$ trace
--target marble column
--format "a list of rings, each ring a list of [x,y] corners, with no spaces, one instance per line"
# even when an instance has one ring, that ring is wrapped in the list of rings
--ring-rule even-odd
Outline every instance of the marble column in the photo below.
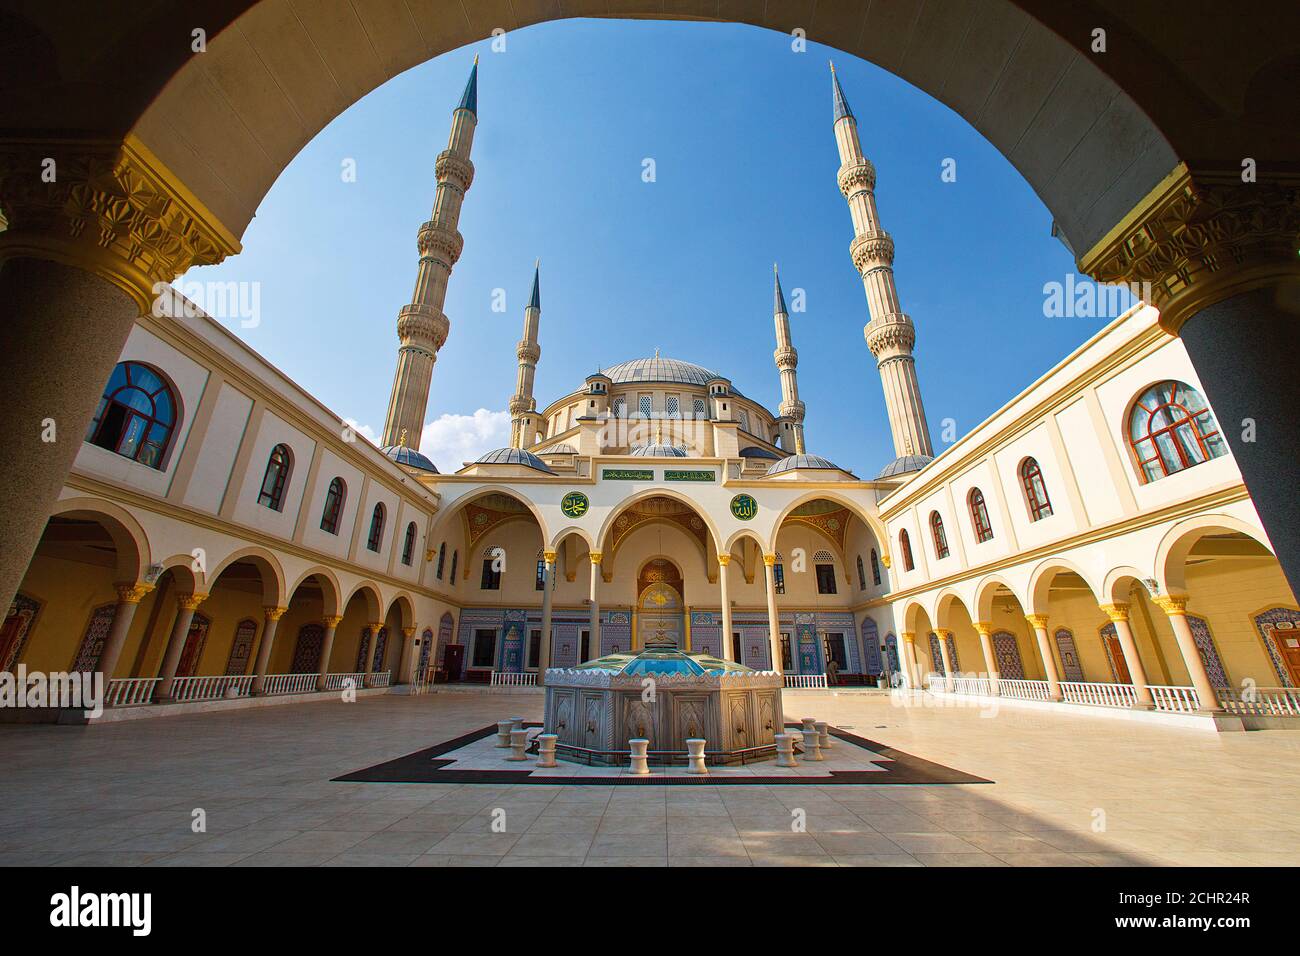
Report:
[[[1034,630],[1049,689],[1049,696],[1052,701],[1059,701],[1063,699],[1059,678],[1054,656],[1051,650],[1047,626],[1048,619],[1047,615],[1036,614],[1026,616],[1026,620]]]
[[[254,697],[262,693],[269,666],[270,658],[279,621],[286,611],[287,607],[271,606],[264,606],[264,624],[258,650],[251,693]]]
[[[951,630],[936,628],[934,632],[937,638],[940,650],[945,679],[945,690],[952,693],[954,687],[954,669],[948,644],[948,640],[951,636]]]
[[[1183,659],[1199,699],[1199,711],[1212,713],[1221,711],[1216,691],[1209,678],[1203,659],[1197,646],[1186,615],[1187,596],[1165,596],[1153,598],[1153,602],[1166,613]]]
[[[547,549],[543,554],[544,562],[544,570],[541,633],[538,662],[538,674],[537,681],[539,686],[544,686],[546,671],[550,665],[553,593],[555,578],[557,552]]]
[[[781,654],[779,619],[774,567],[776,563],[776,554],[766,553],[763,556],[765,571],[765,579],[768,613],[770,653],[772,662],[771,666],[772,670],[778,673],[783,673],[783,666]]]
[[[5,480],[0,485],[0,606],[8,607],[20,585],[112,371],[140,310],[133,298],[109,280],[70,265],[36,258],[17,257],[0,260],[0,400],[4,404],[7,427],[0,429],[0,459],[5,462]]]
[[[366,675],[373,673],[375,651],[379,636],[379,631],[383,626],[383,622],[372,622],[365,627],[368,633],[365,639],[365,652],[363,656],[361,674]]]
[[[1135,694],[1135,709],[1151,709],[1154,705],[1145,670],[1130,624],[1129,617],[1130,605],[1124,601],[1111,604],[1100,605],[1100,609],[1108,616],[1114,627]]]
[[[718,553],[720,595],[722,618],[722,632],[718,656],[725,659],[738,660],[735,649],[731,647],[732,637],[732,611],[728,585],[728,570],[731,559],[731,553]]]
[[[915,650],[915,632],[900,632],[900,637],[903,643],[901,664],[908,686],[913,689],[921,689],[921,684],[918,663]]]
[[[1000,676],[997,667],[996,653],[991,640],[993,626],[992,622],[980,621],[973,624],[979,635],[991,692],[995,696],[1000,695],[999,682]]]
[[[325,690],[332,650],[336,635],[337,628],[342,620],[342,616],[327,616],[322,619],[324,630],[316,688],[319,692]]]
[[[591,551],[589,556],[591,565],[590,574],[590,623],[589,652],[592,660],[600,656],[600,615],[599,588],[602,553],[598,551]],[[579,642],[579,657],[582,649]]]
[[[111,681],[139,604],[144,597],[153,590],[153,585],[139,584],[115,584],[118,598],[111,627],[104,643],[96,669],[101,673],[106,684]]]
[[[413,659],[411,652],[413,648],[412,641],[417,629],[414,625],[401,628],[403,639],[396,662],[396,666],[390,684],[408,683],[407,674],[409,664]]]
[[[204,593],[196,592],[191,594],[181,594],[177,596],[178,608],[169,640],[158,675],[160,680],[155,693],[155,699],[161,701],[170,700],[176,672],[188,635],[194,614],[200,604],[209,596]]]

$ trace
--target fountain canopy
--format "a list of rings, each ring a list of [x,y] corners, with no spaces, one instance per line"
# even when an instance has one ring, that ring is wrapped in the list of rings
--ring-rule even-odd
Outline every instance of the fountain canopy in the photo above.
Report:
[[[700,676],[728,674],[756,674],[754,670],[744,665],[707,654],[682,651],[670,640],[649,640],[639,653],[615,653],[580,664],[574,669],[580,671],[601,671],[628,676],[686,675]]]

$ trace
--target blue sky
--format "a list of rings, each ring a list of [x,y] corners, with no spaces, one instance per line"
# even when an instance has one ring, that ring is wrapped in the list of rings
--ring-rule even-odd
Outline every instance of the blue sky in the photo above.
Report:
[[[797,54],[784,34],[738,25],[567,20],[507,34],[505,53],[484,42],[437,58],[391,80],[342,114],[305,147],[270,190],[243,238],[244,252],[219,266],[192,271],[183,280],[260,282],[260,325],[235,332],[339,415],[380,431],[395,367],[397,310],[410,300],[416,269],[415,235],[434,197],[434,166],[475,53],[480,52],[479,123],[472,157],[477,172],[460,221],[466,249],[452,276],[446,306],[452,329],[434,371],[424,449],[443,470],[455,470],[467,456],[509,442],[503,411],[515,384],[515,351],[535,257],[542,261],[542,352],[535,391],[540,406],[577,387],[594,368],[655,352],[714,368],[771,409],[780,401],[771,313],[773,260],[779,262],[787,296],[805,289],[807,311],[791,316],[809,448],[868,478],[893,457],[879,378],[861,330],[869,317],[861,283],[848,256],[852,225],[837,185],[828,58],[833,56],[878,177],[877,197],[883,224],[896,240],[895,272],[903,306],[916,323],[918,373],[937,451],[944,418],[953,418],[959,438],[1090,336],[1106,319],[1045,318],[1043,285],[1074,271],[1072,257],[1050,234],[1051,215],[1012,166],[959,116],[927,95],[865,61],[814,44]],[[956,182],[941,181],[942,163],[956,159]],[[340,172],[346,159],[356,162],[356,182],[345,182]],[[641,180],[645,158],[655,160],[656,182]],[[506,312],[492,311],[495,289],[506,290]]]

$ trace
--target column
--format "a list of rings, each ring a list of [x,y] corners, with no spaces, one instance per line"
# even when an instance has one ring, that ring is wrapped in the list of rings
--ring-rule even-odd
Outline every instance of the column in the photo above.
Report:
[[[337,628],[342,620],[342,616],[327,616],[322,619],[324,630],[316,689],[323,692],[326,688],[326,682],[329,671],[329,665]]]
[[[383,626],[383,622],[374,622],[367,625],[366,629],[365,650],[363,657],[361,674],[368,675],[373,672],[375,652],[380,630]]]
[[[153,585],[133,584],[115,584],[118,598],[111,627],[103,646],[97,667],[98,671],[104,675],[104,682],[111,681],[137,608],[142,599],[153,590]]]
[[[1051,700],[1058,701],[1063,699],[1054,657],[1051,650],[1047,629],[1048,615],[1035,614],[1026,616],[1026,620],[1034,630],[1041,658],[1043,662]]]
[[[274,606],[264,606],[265,619],[257,656],[251,695],[258,695],[262,693],[279,620],[288,609],[284,607]]]
[[[720,595],[722,612],[722,636],[718,656],[727,659],[737,659],[734,648],[731,648],[732,634],[732,612],[728,586],[728,568],[732,557],[730,553],[718,553]]]
[[[155,691],[155,700],[162,701],[170,700],[176,671],[184,648],[195,611],[208,595],[204,593],[195,592],[191,594],[181,594],[177,596],[178,609],[159,674],[160,682]]]
[[[598,589],[600,580],[600,563],[603,554],[599,551],[591,551],[589,555],[591,564],[590,577],[590,627],[589,652],[593,659],[600,656],[600,610]],[[579,642],[579,656],[582,650]]]
[[[1109,617],[1115,629],[1136,697],[1135,708],[1142,709],[1151,709],[1154,705],[1146,675],[1129,621],[1130,605],[1124,601],[1111,604],[1100,605],[1100,609]]]
[[[991,692],[995,696],[1000,695],[999,682],[1000,677],[997,667],[997,661],[991,638],[993,627],[992,622],[980,621],[973,624],[979,635]]]
[[[1156,597],[1152,601],[1166,613],[1183,659],[1200,702],[1199,711],[1212,713],[1221,711],[1216,691],[1209,679],[1208,673],[1186,617],[1187,596],[1167,596]]]
[[[915,632],[901,632],[899,636],[903,639],[904,650],[902,664],[906,672],[909,687],[913,689],[922,689],[920,671],[915,648]]]
[[[408,664],[412,659],[411,653],[412,645],[412,640],[417,630],[415,626],[401,628],[403,639],[396,662],[396,666],[390,684],[408,683],[406,674],[409,668]]]
[[[951,692],[954,688],[954,670],[948,645],[948,640],[951,636],[951,630],[941,629],[935,629],[934,633],[938,640],[944,672],[946,691]]]
[[[538,686],[545,686],[545,674],[550,662],[552,619],[552,593],[555,581],[556,559],[557,553],[551,549],[543,552],[544,564],[544,585],[542,609],[541,635],[538,662]]]
[[[775,581],[774,566],[776,562],[776,555],[771,553],[764,553],[763,558],[765,569],[765,577],[769,624],[769,637],[772,670],[778,673],[783,673],[780,640],[779,619]]]

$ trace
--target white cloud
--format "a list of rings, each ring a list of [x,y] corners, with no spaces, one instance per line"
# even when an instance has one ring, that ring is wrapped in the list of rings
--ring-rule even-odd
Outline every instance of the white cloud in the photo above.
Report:
[[[473,415],[445,414],[425,425],[421,438],[420,451],[431,459],[441,473],[451,473],[459,470],[465,462],[472,462],[486,452],[509,445],[511,418],[507,411],[493,412],[481,407]]]
[[[364,438],[374,445],[379,446],[379,435],[372,426],[360,424],[358,421],[352,418],[343,418],[345,424],[351,427],[355,434]]]

